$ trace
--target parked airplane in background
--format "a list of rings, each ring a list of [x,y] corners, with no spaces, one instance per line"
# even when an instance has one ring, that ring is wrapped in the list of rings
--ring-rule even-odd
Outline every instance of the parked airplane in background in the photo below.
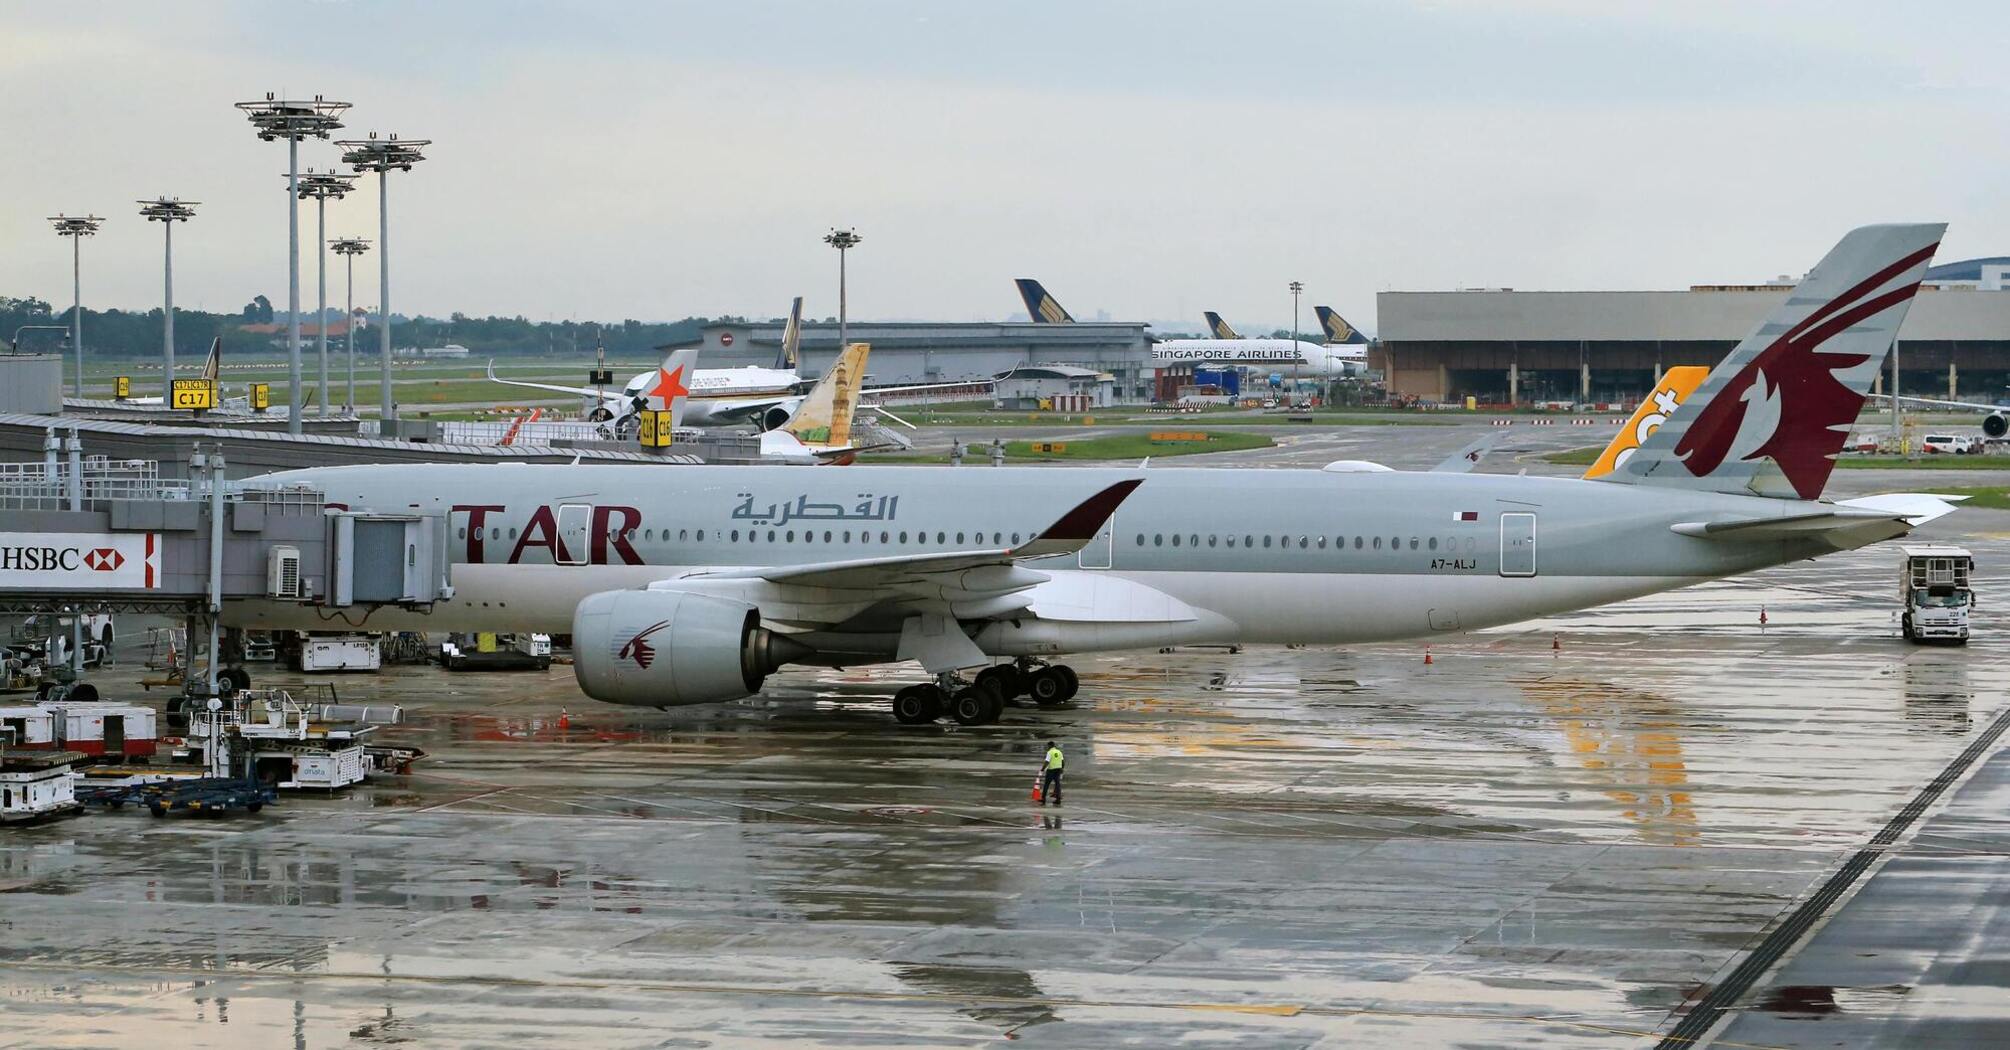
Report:
[[[199,378],[219,383],[220,371],[221,337],[215,337],[201,367],[196,376],[183,378]],[[139,408],[160,408],[165,404],[162,396],[141,396],[121,399],[118,404],[123,406]],[[225,399],[220,384],[217,393],[220,403]],[[248,396],[244,405],[248,410]]]
[[[698,427],[752,425],[763,432],[781,428],[796,415],[810,386],[792,366],[768,368],[757,366],[717,369],[694,369],[687,385],[690,391],[685,424]],[[619,391],[499,378],[489,362],[488,378],[498,384],[581,396],[594,406],[586,413],[589,420],[614,422],[618,434],[631,436],[639,401],[652,395],[663,373],[662,368],[634,376]],[[794,302],[778,356],[778,363],[799,361],[801,297]],[[969,387],[971,383],[942,383],[879,388],[862,392],[878,397]],[[870,404],[860,408],[892,416],[882,409]]]
[[[1036,323],[1074,323],[1074,319],[1037,280],[1030,278],[1018,278],[1015,283],[1028,312],[1029,319]]]
[[[2010,435],[2010,406],[1952,400],[1934,399],[1900,395],[1899,400],[1904,403],[1970,410],[1985,413],[1978,425],[1988,439],[2001,439]],[[1872,394],[1872,400],[1889,401],[1889,395]]]
[[[901,689],[892,700],[899,721],[993,722],[1015,693],[1049,704],[1074,694],[1077,675],[1052,659],[1075,653],[1206,643],[1340,644],[1439,635],[1504,624],[1695,584],[1894,538],[1954,508],[1939,497],[1906,493],[1828,502],[1820,497],[1844,441],[1945,227],[1915,223],[1852,230],[1615,472],[1595,480],[1442,472],[1084,468],[855,467],[840,472],[789,467],[561,465],[371,465],[318,468],[269,476],[272,482],[309,485],[349,508],[431,509],[449,517],[453,597],[423,610],[379,609],[352,626],[367,630],[572,632],[577,682],[590,697],[651,708],[728,701],[758,692],[766,675],[786,664],[841,666],[916,660],[934,680]],[[328,612],[312,605],[252,599],[227,605],[225,622],[248,628],[319,629]]]
[[[1218,340],[1240,340],[1244,338],[1237,332],[1217,313],[1213,311],[1204,311],[1204,318],[1211,337]]]

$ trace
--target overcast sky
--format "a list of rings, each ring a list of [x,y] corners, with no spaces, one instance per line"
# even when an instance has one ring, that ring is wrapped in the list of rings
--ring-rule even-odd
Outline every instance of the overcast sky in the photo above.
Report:
[[[648,4],[288,2],[137,3],[10,3],[0,69],[0,293],[69,302],[69,253],[43,216],[91,211],[110,219],[85,249],[85,302],[143,309],[160,301],[160,228],[138,218],[133,200],[165,193],[203,202],[196,220],[177,230],[177,302],[232,311],[258,291],[285,306],[284,144],[259,142],[231,103],[273,92],[351,100],[348,136],[374,129],[434,140],[425,164],[392,180],[393,306],[401,311],[611,319],[782,313],[798,293],[814,317],[835,313],[835,253],[818,240],[831,225],[856,225],[865,242],[851,254],[852,316],[888,319],[1001,319],[1021,310],[1010,279],[1037,275],[1078,318],[1189,319],[1210,308],[1251,329],[1290,324],[1289,280],[1345,314],[1372,330],[1375,292],[1478,286],[1554,289],[1678,287],[1803,272],[1848,226],[1884,220],[1950,221],[1941,260],[2010,252],[2010,10],[1999,3],[1629,3],[1610,0],[1247,3],[911,2]],[[376,236],[377,192],[374,185],[330,207],[329,234]],[[358,301],[376,303],[375,255],[358,272]],[[332,144],[303,143],[303,165],[334,165]],[[303,304],[313,307],[313,259],[303,257]]]

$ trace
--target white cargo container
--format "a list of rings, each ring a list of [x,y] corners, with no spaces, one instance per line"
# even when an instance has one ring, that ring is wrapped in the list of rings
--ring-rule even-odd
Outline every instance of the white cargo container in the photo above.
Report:
[[[381,653],[377,638],[367,635],[341,635],[324,637],[308,637],[300,639],[298,644],[297,669],[304,673],[375,672],[381,668]]]
[[[72,813],[79,809],[70,764],[81,757],[75,753],[40,751],[31,753],[0,753],[0,824],[25,823]]]

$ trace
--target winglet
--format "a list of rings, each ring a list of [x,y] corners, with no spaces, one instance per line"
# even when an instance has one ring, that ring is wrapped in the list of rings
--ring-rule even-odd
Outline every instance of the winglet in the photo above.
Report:
[[[1063,515],[1032,540],[1010,552],[1013,558],[1021,558],[1073,553],[1088,545],[1135,489],[1143,483],[1143,479],[1128,479],[1116,483],[1088,498]]]

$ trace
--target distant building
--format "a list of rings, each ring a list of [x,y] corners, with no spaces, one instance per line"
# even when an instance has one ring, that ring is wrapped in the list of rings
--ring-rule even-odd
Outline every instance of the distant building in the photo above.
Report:
[[[1150,350],[1153,339],[1144,323],[1081,322],[1056,324],[1024,322],[856,322],[848,325],[847,338],[873,347],[867,365],[869,387],[988,379],[1020,368],[1071,369],[1108,378],[1091,384],[1101,390],[1099,404],[1145,401],[1151,397],[1154,371]],[[662,348],[699,347],[699,367],[773,366],[778,356],[783,330],[782,322],[708,324],[695,339]],[[839,346],[835,323],[804,323],[800,368],[806,377],[821,375],[830,365]],[[1083,394],[1081,375],[1064,378],[1057,374],[1040,380],[1069,387],[1060,393]]]
[[[1663,369],[1679,365],[1714,366],[1789,295],[1792,278],[1779,283],[1737,286],[1697,286],[1685,291],[1519,291],[1383,292],[1376,297],[1382,344],[1371,353],[1371,366],[1383,369],[1392,394],[1456,403],[1470,396],[1485,404],[1553,402],[1630,402],[1647,394]],[[1911,307],[1899,339],[1903,392],[1984,401],[2004,397],[2010,380],[2010,291],[1999,291],[2010,266],[2010,257],[1951,263],[1928,271],[1929,281]]]

